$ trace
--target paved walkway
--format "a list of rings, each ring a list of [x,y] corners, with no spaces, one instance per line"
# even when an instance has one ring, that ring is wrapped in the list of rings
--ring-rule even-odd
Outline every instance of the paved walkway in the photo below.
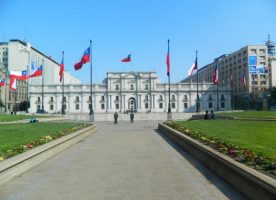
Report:
[[[182,200],[208,199],[212,200],[219,199],[243,199],[240,194],[230,187],[223,181],[211,173],[181,150],[169,143],[155,130],[157,126],[157,121],[141,121],[131,124],[128,122],[120,122],[116,125],[110,122],[101,122],[97,124],[99,129],[97,133],[89,137],[45,162],[19,177],[0,187],[0,200],[49,200],[84,200],[97,199],[142,200],[153,199],[160,200],[164,199],[169,200],[177,199]]]

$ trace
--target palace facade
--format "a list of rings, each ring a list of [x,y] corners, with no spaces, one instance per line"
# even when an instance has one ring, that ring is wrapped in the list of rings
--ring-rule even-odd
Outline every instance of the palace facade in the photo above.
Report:
[[[169,85],[166,83],[160,83],[160,80],[157,76],[156,72],[108,72],[106,77],[101,84],[93,84],[92,91],[92,106],[94,113],[126,112],[132,110],[139,112],[167,112],[169,101]],[[62,104],[62,84],[47,84],[42,88],[42,84],[33,84],[29,86],[30,102],[31,106],[28,112],[35,113],[43,107],[46,112],[51,113],[60,113]],[[220,86],[217,94],[217,87],[210,83],[205,83],[201,82],[198,86],[200,106],[200,110],[231,110],[231,90],[229,85],[225,84]],[[76,114],[79,113],[89,113],[89,108],[91,103],[90,88],[90,84],[64,84],[64,108],[66,113]],[[196,107],[197,87],[196,83],[176,83],[170,85],[171,97],[171,112],[196,112]]]

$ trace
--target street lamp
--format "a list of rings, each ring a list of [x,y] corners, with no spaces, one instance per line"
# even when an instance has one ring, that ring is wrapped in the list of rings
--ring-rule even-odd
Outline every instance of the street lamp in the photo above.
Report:
[[[28,54],[28,62],[27,69],[27,73],[29,73],[31,64],[31,44],[29,43],[27,43],[27,48],[20,48],[20,51],[23,52],[27,52]],[[28,113],[29,100],[28,95],[28,91],[29,93],[28,89],[29,85],[28,81],[29,82],[27,78],[26,96],[26,113]]]

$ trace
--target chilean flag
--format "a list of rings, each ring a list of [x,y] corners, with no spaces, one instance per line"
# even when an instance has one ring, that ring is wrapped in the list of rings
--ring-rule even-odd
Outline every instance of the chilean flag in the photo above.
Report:
[[[42,72],[43,68],[41,64],[39,67],[38,65],[38,67],[35,71],[34,66],[32,66],[32,70],[29,76],[28,77],[28,78],[39,77],[37,76],[42,76]]]
[[[197,69],[197,57],[194,64],[193,62],[193,64],[190,69],[189,68],[188,74],[190,77],[193,73],[193,71]]]
[[[213,82],[216,86],[217,85],[219,81],[218,76],[218,65],[216,62],[216,64],[213,75]]]
[[[81,60],[74,65],[75,70],[78,70],[82,68],[82,65],[88,62],[90,62],[90,47],[88,48],[84,51],[84,53],[81,59]]]
[[[168,42],[168,50],[166,59],[167,69],[167,76],[170,76],[170,57],[169,44],[169,39]]]
[[[10,71],[10,78],[12,78],[22,80],[27,80],[28,76],[27,75],[27,70],[23,70],[25,71]]]
[[[3,80],[0,80],[0,86],[5,86],[5,79],[1,79]]]
[[[126,58],[122,59],[121,62],[131,62],[131,54],[129,54]]]
[[[61,62],[59,74],[60,78],[60,83],[62,81],[64,69],[64,59],[63,57]]]
[[[10,77],[10,90],[12,91],[16,90],[16,79],[12,77]]]

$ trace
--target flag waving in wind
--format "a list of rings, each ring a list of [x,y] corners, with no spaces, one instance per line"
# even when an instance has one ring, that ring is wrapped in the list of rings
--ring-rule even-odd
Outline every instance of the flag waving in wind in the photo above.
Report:
[[[129,54],[126,58],[122,59],[121,62],[131,62],[131,54]]]
[[[28,78],[27,75],[27,70],[23,70],[25,71],[10,71],[10,77],[13,78],[21,80],[26,80]]]
[[[32,64],[31,70],[32,69],[29,76],[26,78],[31,78],[35,77],[42,76],[42,71],[43,69],[42,65],[38,66],[38,67],[36,70]]]
[[[1,79],[0,82],[0,86],[5,86],[5,79]]]
[[[167,69],[167,76],[170,76],[170,56],[169,43],[169,39],[168,42],[168,50],[166,59]]]
[[[59,74],[60,78],[60,83],[62,81],[64,69],[64,56],[62,56],[62,61],[61,62]]]
[[[213,82],[216,86],[217,85],[219,81],[218,76],[218,66],[217,61],[215,67],[213,74]]]
[[[197,70],[197,59],[196,57],[195,61],[191,67],[188,72],[188,75],[191,76],[193,74],[194,70]]]
[[[22,80],[27,80],[28,76],[27,78],[27,70],[23,70],[25,71],[10,71],[10,90],[12,90],[12,91],[16,89],[16,81],[17,79]]]
[[[78,70],[82,68],[82,65],[88,62],[90,62],[90,47],[88,48],[84,51],[84,53],[81,59],[81,60],[74,65],[75,70]]]

